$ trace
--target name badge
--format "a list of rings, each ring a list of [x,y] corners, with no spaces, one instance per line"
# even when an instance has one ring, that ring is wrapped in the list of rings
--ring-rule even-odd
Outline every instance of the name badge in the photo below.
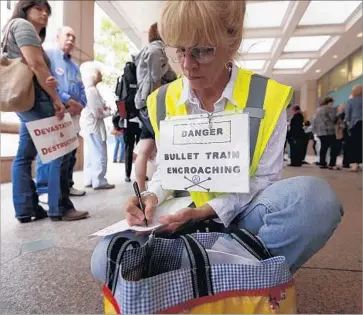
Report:
[[[55,70],[56,74],[62,76],[64,73],[64,69],[60,68],[56,68]]]
[[[244,193],[249,193],[249,169],[250,165],[249,146],[249,114],[238,113],[213,116],[211,120],[205,115],[192,115],[163,120],[160,125],[159,165],[161,172],[161,181],[163,189],[207,192]]]

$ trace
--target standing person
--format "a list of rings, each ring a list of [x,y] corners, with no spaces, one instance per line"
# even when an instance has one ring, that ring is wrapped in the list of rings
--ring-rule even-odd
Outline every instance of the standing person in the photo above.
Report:
[[[307,176],[300,176],[281,180],[283,165],[283,150],[287,127],[286,108],[292,96],[292,88],[238,67],[233,61],[236,56],[242,40],[245,8],[247,1],[164,1],[164,7],[161,14],[160,31],[167,46],[166,51],[169,57],[180,64],[184,77],[153,93],[148,99],[148,108],[158,147],[165,135],[160,133],[159,124],[164,118],[181,117],[188,125],[188,115],[213,113],[226,111],[232,113],[257,104],[248,101],[249,96],[257,95],[262,102],[264,115],[256,120],[250,119],[251,124],[258,125],[256,129],[250,128],[250,143],[253,148],[251,156],[250,181],[250,193],[229,193],[221,194],[209,192],[189,191],[196,207],[180,209],[177,213],[158,218],[165,232],[175,232],[187,222],[218,218],[226,227],[233,226],[246,229],[258,237],[274,256],[284,256],[293,274],[319,250],[323,247],[341,221],[342,206],[332,188],[323,179]],[[154,223],[156,206],[162,203],[173,192],[162,187],[160,163],[147,191],[141,195],[144,212],[138,208],[138,199],[134,196],[129,198],[124,209],[129,226],[145,226],[145,221]],[[104,238],[92,255],[92,272],[98,278],[104,278],[107,259],[107,248],[114,235]],[[123,236],[134,239],[143,244],[149,239],[144,236],[138,236],[127,230]],[[164,91],[168,97],[166,103]],[[160,111],[166,115],[157,115]],[[256,145],[258,136],[260,145]],[[191,126],[193,121],[189,119]]]
[[[290,153],[290,157],[291,161],[290,166],[298,167],[302,166],[303,157],[304,153],[304,149],[306,136],[303,128],[304,122],[304,117],[301,110],[300,106],[296,105],[292,107],[292,111],[293,115],[290,121],[289,137]]]
[[[125,150],[125,182],[131,182],[131,178],[132,166],[134,158],[134,152],[135,144],[137,145],[140,139],[141,132],[141,123],[137,116],[133,118],[126,121],[124,134]]]
[[[76,38],[74,30],[68,26],[64,26],[57,31],[56,40],[58,47],[54,49],[48,49],[46,52],[51,61],[51,70],[53,75],[59,84],[57,90],[61,100],[68,110],[72,117],[77,133],[80,131],[79,124],[79,116],[87,102],[83,84],[80,77],[80,73],[78,65],[71,59],[71,54],[75,46]],[[36,179],[38,193],[43,194],[47,193],[48,169],[48,164],[42,164],[40,159],[38,156],[37,163]],[[70,153],[70,159],[67,172],[69,180],[70,194],[72,196],[81,196],[85,195],[85,191],[74,188],[73,173],[76,162],[76,156],[77,148]],[[43,196],[39,197],[46,203],[46,199]]]
[[[114,136],[115,140],[115,145],[114,149],[113,162],[115,163],[119,162],[120,163],[124,161],[125,149],[124,132],[124,128],[119,126],[124,122],[122,121],[118,111],[113,117],[112,119],[113,127],[111,134]],[[118,154],[119,150],[120,147],[120,154]]]
[[[316,152],[314,136],[313,135],[311,122],[307,120],[304,124],[305,140],[305,144],[304,148],[302,164],[309,164],[306,160],[306,156],[310,140],[313,140],[313,148],[315,155],[317,154]]]
[[[95,62],[86,62],[81,65],[82,80],[83,79],[85,86],[85,91],[87,99],[87,107],[82,111],[80,120],[81,134],[85,141],[84,164],[84,173],[85,187],[92,187],[96,190],[112,189],[116,186],[109,184],[105,176],[107,172],[107,133],[104,118],[111,116],[111,110],[105,103],[97,88],[97,84],[102,82],[102,75],[100,70]]]
[[[35,102],[33,108],[26,112],[17,113],[20,120],[19,145],[12,167],[13,200],[16,218],[22,223],[31,222],[32,218],[41,219],[48,215],[53,221],[66,220],[75,220],[87,217],[89,212],[76,211],[69,197],[68,179],[65,172],[61,172],[61,165],[68,166],[69,160],[68,154],[49,163],[49,178],[48,182],[49,200],[49,209],[48,214],[38,203],[38,197],[35,184],[32,179],[31,168],[33,160],[36,158],[37,152],[26,126],[24,123],[54,116],[63,119],[65,109],[54,86],[46,83],[51,76],[49,58],[43,53],[41,45],[45,38],[48,19],[51,13],[51,7],[46,0],[22,0],[17,2],[7,27],[10,27],[8,40],[5,50],[10,58],[16,58],[23,57],[34,73]]]
[[[352,89],[352,98],[347,101],[345,108],[345,118],[348,126],[350,137],[350,155],[351,171],[356,172],[359,170],[359,164],[362,163],[362,85],[355,85]]]
[[[332,106],[334,99],[330,97],[326,97],[320,104],[320,108],[317,112],[316,117],[314,120],[313,129],[319,138],[321,143],[320,154],[319,167],[323,169],[329,168],[330,169],[339,169],[336,165],[337,154],[335,147],[336,143],[335,126],[337,111],[337,109]],[[327,166],[326,158],[327,152],[330,147],[330,159],[329,166]]]
[[[141,192],[146,189],[146,184],[147,162],[155,151],[155,136],[150,122],[146,105],[146,99],[151,93],[162,85],[162,79],[165,74],[169,82],[170,82],[176,79],[176,74],[172,71],[168,61],[168,59],[164,52],[164,44],[158,31],[157,22],[149,28],[149,44],[141,50],[139,54],[133,57],[134,62],[137,67],[137,76],[138,90],[135,97],[135,105],[138,110],[139,108],[139,117],[142,123],[142,131],[141,133],[138,154],[135,162],[136,180],[138,184]]]

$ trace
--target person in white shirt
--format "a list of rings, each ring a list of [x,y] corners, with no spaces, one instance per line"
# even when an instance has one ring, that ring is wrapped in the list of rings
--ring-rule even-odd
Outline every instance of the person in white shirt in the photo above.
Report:
[[[160,32],[165,44],[165,53],[172,62],[178,62],[184,76],[169,84],[162,86],[147,98],[147,106],[158,149],[157,169],[146,191],[141,193],[141,201],[144,211],[140,210],[139,200],[135,195],[129,198],[123,210],[129,227],[158,223],[164,226],[155,232],[168,235],[196,222],[207,220],[217,220],[227,227],[245,229],[259,238],[273,256],[284,256],[293,274],[325,244],[339,224],[343,213],[343,208],[336,194],[326,182],[319,178],[304,176],[282,179],[283,157],[287,127],[286,108],[292,97],[292,88],[237,66],[234,62],[243,37],[244,14],[246,10],[246,1],[164,1],[160,19]],[[155,216],[156,208],[173,193],[173,187],[166,181],[171,178],[162,172],[168,158],[161,154],[166,146],[174,155],[182,150],[180,143],[167,143],[171,138],[162,127],[173,119],[179,119],[180,125],[189,126],[193,124],[192,114],[203,115],[210,125],[214,115],[236,115],[240,110],[249,114],[248,134],[250,143],[241,139],[250,149],[249,182],[249,192],[213,192],[210,188],[190,186],[185,188],[190,194],[194,204],[175,213],[163,216]],[[94,268],[105,264],[107,248],[113,236],[108,236],[100,243],[92,257],[93,275],[101,274]],[[196,158],[185,167],[175,168],[177,173],[172,170],[170,174],[198,174],[219,174],[219,168],[215,171],[200,164],[192,165]],[[124,236],[143,244],[147,241],[147,237],[129,233]],[[208,149],[222,156],[223,152],[217,143],[210,142]],[[233,184],[226,180],[222,183],[234,189]],[[194,184],[205,183],[196,178]],[[179,185],[180,176],[174,186]],[[185,182],[190,180],[184,175]],[[197,153],[204,154],[201,149]]]
[[[111,109],[106,106],[105,102],[97,89],[96,85],[102,81],[102,75],[96,62],[86,62],[81,65],[81,71],[82,79],[84,83],[87,100],[87,107],[82,111],[80,120],[81,136],[85,139],[84,150],[84,173],[85,187],[92,187],[96,190],[109,189],[115,188],[115,185],[110,185],[105,177],[107,170],[107,133],[104,118],[111,116]]]

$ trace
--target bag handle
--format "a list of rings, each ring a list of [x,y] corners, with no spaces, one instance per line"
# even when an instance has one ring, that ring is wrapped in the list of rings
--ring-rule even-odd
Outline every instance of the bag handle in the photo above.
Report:
[[[205,296],[213,295],[213,289],[211,277],[211,268],[209,258],[207,253],[204,247],[193,236],[189,235],[181,235],[180,237],[184,242],[185,247],[187,251],[191,267],[190,267],[193,284],[193,289],[194,297],[197,298]]]
[[[261,240],[246,229],[240,229],[236,226],[232,225],[226,228],[223,224],[218,223],[212,220],[204,220],[202,221],[192,221],[186,224],[179,229],[174,235],[179,236],[184,234],[188,234],[200,232],[201,233],[216,232],[221,233],[228,234],[232,237],[247,250],[259,260],[264,260],[273,257]]]
[[[192,279],[193,289],[193,296],[197,298],[205,296],[213,295],[213,291],[211,277],[211,271],[209,259],[208,255],[205,249],[200,242],[191,235],[188,234],[184,235],[179,235],[174,237],[173,239],[182,239],[184,243],[184,248],[186,249],[190,264],[190,270]],[[148,266],[144,270],[142,278],[147,278],[150,273],[152,266],[150,263],[154,250],[155,246],[155,231],[153,231],[149,238],[148,242],[145,244],[146,248],[146,254],[145,258]]]
[[[235,240],[248,251],[259,260],[263,260],[267,259],[272,258],[272,255],[260,239],[245,229],[241,229],[233,228],[229,231],[228,235],[229,233],[233,238]]]
[[[4,36],[1,42],[1,45],[0,49],[1,55],[3,55],[5,50],[5,48],[7,44],[10,31],[11,27],[15,20],[16,19],[14,19],[10,21],[4,32]]]
[[[116,288],[121,261],[123,256],[127,249],[130,245],[134,248],[140,247],[140,245],[137,241],[133,241],[126,238],[120,235],[115,235],[111,240],[108,246],[107,251],[107,257],[108,263],[107,261],[106,276],[106,285],[111,291],[114,294]]]

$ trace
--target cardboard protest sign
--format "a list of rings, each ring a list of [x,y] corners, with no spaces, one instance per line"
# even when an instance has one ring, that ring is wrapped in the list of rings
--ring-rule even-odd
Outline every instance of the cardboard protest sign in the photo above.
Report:
[[[245,193],[249,192],[249,167],[250,163],[249,150],[249,116],[244,114],[215,115],[210,121],[208,118],[194,115],[184,119],[168,119],[161,122],[160,127],[159,164],[161,172],[162,185],[164,189],[209,192],[234,192]]]
[[[29,132],[42,162],[46,163],[56,159],[74,150],[79,144],[77,135],[70,114],[66,113],[63,120],[59,120],[55,117],[46,118],[26,123]]]

